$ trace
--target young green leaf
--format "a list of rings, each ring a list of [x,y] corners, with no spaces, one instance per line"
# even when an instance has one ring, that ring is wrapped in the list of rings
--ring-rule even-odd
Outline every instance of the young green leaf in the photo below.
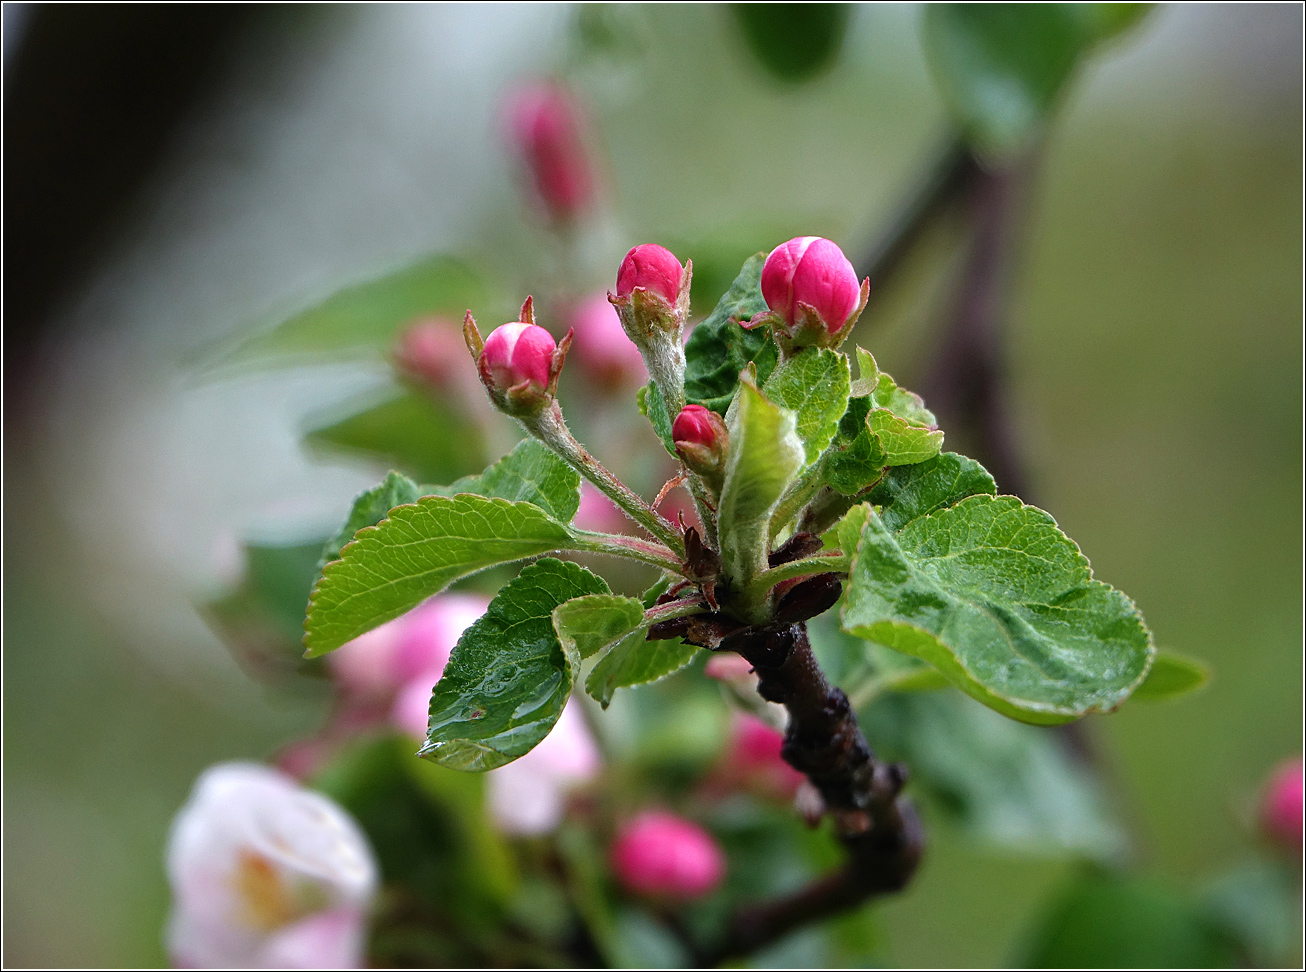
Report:
[[[352,403],[348,416],[340,419],[320,419],[305,433],[305,442],[310,448],[359,455],[384,462],[403,470],[421,482],[448,482],[483,467],[487,459],[483,437],[479,427],[449,403],[436,401],[425,395],[404,392],[375,403],[371,400]],[[451,427],[460,430],[458,435],[448,434]]]
[[[527,753],[547,735],[560,716],[572,690],[573,672],[553,627],[553,610],[571,599],[610,592],[602,579],[576,564],[546,558],[527,566],[493,598],[485,615],[463,633],[431,698],[428,739],[419,755],[458,770],[485,771],[501,766]]]
[[[1093,579],[1086,559],[1047,514],[1010,497],[978,495],[937,512],[911,520],[895,533],[873,511],[868,515],[851,569],[842,621],[845,631],[932,663],[959,688],[1003,714],[1026,722],[1053,724],[1118,707],[1140,684],[1155,654],[1147,628],[1133,603],[1121,593]]]
[[[661,441],[664,447],[673,457],[677,456],[674,445],[671,422],[667,418],[666,408],[660,392],[655,384],[651,382],[637,390],[637,404],[639,412],[647,418]]]
[[[928,63],[944,100],[957,123],[980,150],[1002,155],[1024,147],[1049,113],[1083,53],[1097,37],[1072,4],[947,4],[931,4],[924,10],[923,41]]]
[[[970,496],[982,494],[995,495],[996,491],[994,480],[978,462],[954,453],[942,453],[932,459],[918,464],[890,469],[869,494],[869,501],[880,508],[881,519],[889,530],[896,532],[912,520],[951,506]]]
[[[563,648],[570,655],[574,653],[577,662],[598,653],[634,630],[643,628],[644,606],[640,600],[611,594],[595,594],[575,599],[560,605],[553,611],[553,624]]]
[[[305,645],[308,658],[323,654],[405,612],[459,578],[489,567],[568,547],[572,536],[566,527],[533,504],[464,494],[455,497],[425,496],[412,505],[398,506],[377,526],[364,528],[342,551],[341,559],[327,565],[311,596],[305,626]]]
[[[727,416],[731,444],[718,511],[718,528],[725,576],[741,590],[755,574],[767,567],[770,516],[781,496],[803,464],[804,447],[797,434],[795,414],[774,404],[765,397],[746,374],[740,380],[736,399]]]
[[[738,324],[768,309],[760,289],[760,277],[766,254],[757,253],[745,262],[737,278],[709,316],[695,327],[686,345],[685,393],[687,402],[702,405],[723,415],[731,403],[741,370],[750,362],[756,365],[758,382],[765,382],[776,365],[779,352],[767,329],[746,330]]]
[[[437,254],[381,278],[344,288],[322,302],[289,318],[272,330],[251,339],[238,349],[235,355],[244,360],[292,355],[354,354],[387,350],[400,329],[419,317],[443,313],[459,319],[466,307],[485,304],[484,285],[467,266],[449,257]]]
[[[814,461],[831,442],[847,407],[851,382],[847,356],[828,349],[808,348],[777,367],[763,386],[763,391],[770,400],[779,406],[793,410],[796,415],[796,431],[803,442],[808,463]]]
[[[318,563],[318,573],[329,562],[339,559],[344,546],[349,543],[361,528],[377,524],[386,517],[390,510],[398,506],[415,503],[425,492],[421,486],[399,472],[391,471],[379,485],[362,493],[355,499],[347,520],[337,533],[325,545]]]
[[[944,432],[911,424],[888,409],[876,407],[870,409],[867,419],[868,429],[876,440],[873,461],[880,466],[901,466],[924,462],[940,452],[944,436]]]
[[[642,628],[626,636],[603,657],[591,672],[585,683],[586,691],[606,709],[610,703],[617,688],[649,683],[670,675],[688,664],[700,649],[677,640],[646,641]]]
[[[477,475],[465,477],[446,486],[426,487],[427,492],[447,496],[469,493],[516,502],[532,503],[561,523],[569,523],[579,507],[580,479],[576,472],[539,441],[528,438],[522,440],[509,454]]]
[[[1153,701],[1178,697],[1203,688],[1210,679],[1210,669],[1200,661],[1170,651],[1159,651],[1147,676],[1131,697],[1136,700]]]

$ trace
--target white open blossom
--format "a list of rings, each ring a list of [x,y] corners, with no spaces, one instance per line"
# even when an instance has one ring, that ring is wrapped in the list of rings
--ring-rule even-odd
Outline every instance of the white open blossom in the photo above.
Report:
[[[255,764],[226,762],[204,772],[172,825],[167,851],[167,870],[175,901],[166,936],[170,955],[182,967],[277,968],[354,968],[362,965],[367,911],[378,881],[372,851],[359,827],[343,809],[324,796],[305,789],[280,772]]]

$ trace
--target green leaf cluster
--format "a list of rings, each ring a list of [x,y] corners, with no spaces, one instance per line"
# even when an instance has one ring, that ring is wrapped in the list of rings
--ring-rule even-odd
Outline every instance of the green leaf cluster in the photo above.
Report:
[[[687,402],[702,405],[724,415],[734,396],[740,373],[750,362],[755,366],[758,383],[764,383],[776,366],[779,351],[765,328],[749,330],[740,326],[739,321],[746,321],[768,309],[760,289],[760,277],[766,254],[759,252],[747,260],[735,280],[709,316],[695,327],[686,345],[685,393]]]

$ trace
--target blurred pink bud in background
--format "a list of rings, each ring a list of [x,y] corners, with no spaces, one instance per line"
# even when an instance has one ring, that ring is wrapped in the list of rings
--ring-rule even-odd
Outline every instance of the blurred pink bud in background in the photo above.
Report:
[[[792,328],[799,322],[800,312],[799,303],[805,303],[813,308],[830,334],[838,334],[857,308],[861,298],[861,287],[856,272],[836,243],[820,237],[802,237],[789,240],[774,249],[766,259],[761,277],[761,289],[768,306]]]
[[[486,774],[487,798],[490,813],[499,828],[508,833],[520,835],[542,834],[554,830],[563,819],[567,795],[570,791],[594,778],[602,767],[600,754],[577,701],[568,702],[553,729],[534,749],[518,759]]]
[[[390,722],[393,727],[416,739],[424,738],[427,730],[429,703],[433,687],[439,680],[452,651],[463,632],[484,614],[489,602],[484,596],[470,594],[444,594],[431,599],[398,620],[406,622],[396,636],[390,667],[398,687],[390,713]]]
[[[1265,833],[1284,848],[1301,854],[1303,846],[1303,759],[1299,757],[1281,762],[1272,773],[1263,791],[1260,812],[1261,827]]]
[[[402,332],[395,346],[394,355],[395,363],[401,371],[422,383],[442,387],[455,380],[454,376],[466,370],[467,354],[460,328],[449,320],[434,318],[419,321],[411,325]]]
[[[510,131],[514,148],[526,167],[535,190],[552,219],[563,224],[573,223],[594,205],[596,192],[594,171],[584,136],[581,112],[573,97],[563,86],[555,83],[538,83],[519,89],[510,98]]]
[[[704,666],[704,674],[711,678],[726,682],[732,682],[744,680],[756,680],[751,663],[741,656],[732,652],[714,653]]]
[[[453,648],[464,630],[484,613],[489,601],[482,596],[467,594],[445,594],[428,600],[404,615],[358,637],[327,656],[328,663],[343,693],[354,700],[386,703],[418,677],[429,677],[428,691],[439,678]]]
[[[737,772],[746,781],[778,797],[791,798],[806,779],[805,775],[792,767],[781,756],[784,734],[756,717],[741,713],[736,716],[727,763],[733,772]]]
[[[675,305],[680,291],[684,269],[673,253],[658,244],[643,244],[632,248],[625,256],[619,268],[617,279],[617,297],[627,297],[637,288],[643,288],[662,297],[670,304]]]
[[[575,525],[583,529],[597,532],[620,533],[630,530],[631,522],[619,508],[606,496],[587,481],[583,481],[581,485],[580,503],[574,521]]]
[[[165,856],[173,896],[173,908],[167,931],[167,947],[175,962],[186,967],[304,968],[359,967],[363,964],[366,912],[377,886],[377,871],[370,845],[351,817],[326,797],[302,788],[280,772],[256,764],[228,763],[212,767],[199,777],[188,801],[173,822]]]
[[[575,332],[574,354],[592,378],[602,385],[613,388],[643,384],[648,378],[640,351],[625,333],[616,310],[608,300],[606,293],[600,293],[587,299],[578,306],[570,320]]]
[[[610,849],[610,862],[617,879],[629,891],[642,895],[680,900],[690,900],[703,897],[715,890],[725,876],[726,864],[724,854],[715,840],[706,830],[689,820],[661,811],[644,811],[621,828]]]

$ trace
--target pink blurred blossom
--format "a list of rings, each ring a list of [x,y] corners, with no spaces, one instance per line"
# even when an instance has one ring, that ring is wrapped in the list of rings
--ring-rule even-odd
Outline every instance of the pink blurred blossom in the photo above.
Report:
[[[709,895],[724,878],[726,867],[724,854],[713,837],[697,824],[666,812],[649,810],[641,813],[620,829],[610,849],[610,862],[618,881],[630,891],[641,895],[679,900],[691,900]]]
[[[1260,812],[1261,827],[1268,836],[1285,848],[1300,854],[1303,847],[1303,761],[1301,757],[1281,762],[1272,773],[1263,791]]]
[[[571,315],[571,326],[576,330],[571,352],[597,382],[607,387],[614,388],[643,384],[648,378],[640,351],[625,333],[616,310],[608,300],[606,293],[599,293],[584,300]]]
[[[529,173],[536,193],[553,220],[562,224],[573,223],[594,205],[596,194],[596,183],[592,164],[583,131],[581,112],[570,92],[560,84],[547,82],[529,85],[517,90],[509,99],[510,133],[514,147]]]
[[[573,522],[582,529],[598,532],[615,533],[629,532],[632,528],[632,523],[616,505],[595,487],[588,482],[581,482],[580,504]]]
[[[784,734],[756,717],[741,713],[736,716],[727,763],[732,772],[738,773],[742,780],[778,797],[791,798],[806,779],[805,775],[792,767],[781,756]]]
[[[167,949],[182,967],[310,968],[362,966],[366,912],[377,886],[377,869],[369,844],[351,817],[326,797],[302,788],[280,772],[255,764],[228,763],[210,768],[199,778],[188,801],[173,822],[166,853],[167,871],[173,894],[173,908],[167,931]]]
[[[553,729],[534,749],[518,759],[486,774],[487,800],[490,812],[498,827],[505,832],[520,835],[542,834],[553,831],[563,819],[568,792],[596,777],[601,767],[601,758],[578,702],[574,700],[568,702]]]

